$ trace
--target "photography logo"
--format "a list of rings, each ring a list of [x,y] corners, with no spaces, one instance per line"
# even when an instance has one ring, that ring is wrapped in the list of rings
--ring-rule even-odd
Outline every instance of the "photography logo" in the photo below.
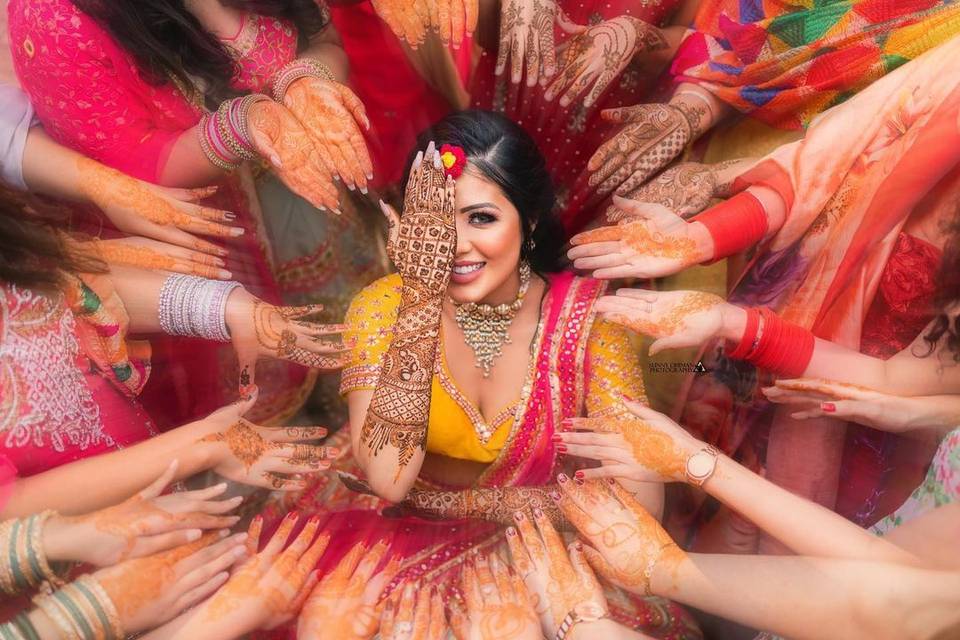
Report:
[[[650,372],[655,373],[680,374],[686,374],[693,373],[699,375],[709,373],[709,371],[705,366],[701,360],[694,363],[684,362],[652,362],[648,363],[648,368]]]

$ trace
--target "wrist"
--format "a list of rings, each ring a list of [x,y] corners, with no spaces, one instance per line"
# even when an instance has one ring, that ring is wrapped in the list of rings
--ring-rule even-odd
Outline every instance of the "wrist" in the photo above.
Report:
[[[589,640],[602,637],[609,638],[617,638],[621,629],[620,625],[611,619],[607,618],[594,621],[583,621],[574,625],[566,636],[567,640]]]
[[[695,244],[696,250],[695,254],[690,262],[690,266],[710,262],[714,260],[715,252],[715,242],[707,227],[700,222],[695,220],[688,223],[688,236]]]
[[[725,302],[721,308],[721,327],[719,337],[723,339],[738,343],[742,340],[747,328],[747,320],[748,314],[746,309]]]
[[[84,559],[79,551],[82,545],[77,545],[77,530],[68,523],[67,519],[59,515],[54,515],[47,520],[44,526],[42,534],[42,541],[43,551],[50,562],[80,561]]]

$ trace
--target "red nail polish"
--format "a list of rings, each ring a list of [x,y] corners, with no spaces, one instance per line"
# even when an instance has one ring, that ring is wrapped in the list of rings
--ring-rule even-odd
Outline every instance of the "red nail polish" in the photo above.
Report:
[[[549,494],[551,498],[555,501],[560,501],[562,497],[560,493],[556,491],[551,491]]]
[[[583,471],[578,470],[575,474],[575,478],[578,480],[582,480],[584,479],[584,475]]]
[[[562,453],[567,453],[568,450],[566,445],[562,444],[559,444],[555,447],[557,452]]]
[[[562,440],[561,436],[560,435],[555,433],[551,436],[551,440],[554,442],[561,442]]]
[[[577,485],[584,485],[585,481],[582,477],[576,477],[574,481]]]
[[[616,482],[615,478],[609,477],[606,479],[608,483],[612,485],[616,483]]]
[[[822,402],[821,407],[822,411],[829,413],[836,412],[836,405],[832,402]]]
[[[569,479],[567,475],[563,473],[559,473],[557,477],[557,481],[562,484],[567,482]]]

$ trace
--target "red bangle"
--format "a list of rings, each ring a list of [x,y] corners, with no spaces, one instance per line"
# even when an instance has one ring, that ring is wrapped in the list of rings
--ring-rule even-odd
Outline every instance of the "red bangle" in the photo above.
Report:
[[[752,350],[757,334],[759,328],[760,314],[758,309],[754,308],[746,308],[747,316],[745,330],[743,335],[735,347],[728,353],[728,357],[735,359],[744,359]]]
[[[706,227],[714,242],[714,255],[712,260],[719,260],[738,253],[762,240],[768,229],[768,221],[764,207],[756,197],[746,191],[738,194],[720,204],[709,209],[693,219]]]
[[[785,321],[768,309],[759,309],[763,322],[763,333],[755,350],[746,359],[758,367],[769,371],[779,376],[792,377],[801,377],[811,360],[815,344],[815,337],[810,331],[790,322]]]

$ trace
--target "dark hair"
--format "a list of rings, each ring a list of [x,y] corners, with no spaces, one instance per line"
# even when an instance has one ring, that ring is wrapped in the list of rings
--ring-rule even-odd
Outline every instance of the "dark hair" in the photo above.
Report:
[[[417,143],[408,160],[408,167],[418,151],[426,148],[431,140],[439,147],[446,144],[462,147],[470,166],[484,177],[497,185],[519,212],[522,232],[521,257],[529,262],[533,270],[541,274],[560,270],[564,233],[558,218],[554,212],[555,192],[544,158],[535,142],[520,126],[501,114],[489,111],[471,109],[448,115],[420,134]]]
[[[0,186],[0,281],[27,288],[51,290],[61,286],[64,272],[102,272],[106,267],[98,260],[78,255],[70,249],[59,229],[65,228],[66,222],[63,215],[52,207],[28,200],[29,196],[10,191]]]
[[[956,306],[960,300],[960,212],[945,232],[948,234],[937,279],[937,287],[934,299],[934,303],[937,314],[932,327],[923,337],[929,348],[928,355],[934,352],[938,343],[946,336],[946,348],[953,353],[954,362],[960,362],[960,314],[951,318],[951,313],[956,314]]]
[[[228,86],[237,69],[237,64],[221,41],[204,27],[185,7],[183,0],[72,0],[73,4],[96,21],[125,50],[133,56],[142,78],[153,85],[161,85],[175,79],[184,86],[202,86],[207,99],[213,104],[238,94]],[[309,38],[326,27],[327,18],[315,0],[219,0],[225,4],[260,15],[291,20],[297,28],[300,49],[304,48]]]

